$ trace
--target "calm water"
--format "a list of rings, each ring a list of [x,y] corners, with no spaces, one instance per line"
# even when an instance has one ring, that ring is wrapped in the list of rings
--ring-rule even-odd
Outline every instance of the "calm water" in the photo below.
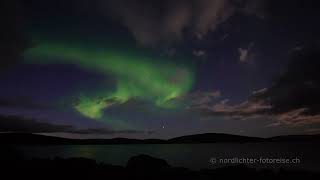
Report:
[[[172,166],[186,167],[191,169],[214,168],[232,164],[230,159],[235,158],[252,158],[261,159],[259,157],[272,159],[273,158],[286,158],[290,159],[298,158],[301,163],[279,164],[274,163],[268,164],[261,163],[247,164],[255,167],[280,168],[278,167],[291,168],[306,169],[316,171],[320,171],[320,145],[316,146],[310,143],[267,143],[261,144],[257,143],[231,144],[215,143],[217,144],[179,144],[161,145],[157,144],[139,145],[72,145],[50,146],[27,146],[19,147],[25,154],[26,158],[48,158],[61,157],[65,158],[74,157],[83,157],[93,159],[97,161],[115,165],[125,165],[130,157],[141,154],[145,154],[164,159]],[[224,164],[218,162],[223,158],[228,158],[230,163]],[[217,163],[213,165],[210,161],[211,158],[216,158]]]

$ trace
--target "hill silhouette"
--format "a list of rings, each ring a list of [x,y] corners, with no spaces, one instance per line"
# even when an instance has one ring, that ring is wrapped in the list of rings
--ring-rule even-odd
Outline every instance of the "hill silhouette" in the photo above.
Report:
[[[167,140],[157,139],[132,139],[124,138],[102,139],[72,139],[57,137],[41,135],[37,134],[21,133],[0,133],[0,144],[23,144],[27,145],[29,144],[48,145],[52,145],[79,144],[189,144],[212,143],[235,143],[258,142],[311,142],[320,143],[320,135],[298,135],[280,136],[268,138],[251,137],[235,135],[225,134],[211,133],[192,135],[178,137]]]

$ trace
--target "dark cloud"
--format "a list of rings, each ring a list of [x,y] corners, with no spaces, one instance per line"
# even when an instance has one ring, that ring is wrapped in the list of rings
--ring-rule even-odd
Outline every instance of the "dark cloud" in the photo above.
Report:
[[[1,12],[0,21],[1,26],[0,31],[0,72],[15,64],[21,60],[22,53],[27,46],[26,34],[24,33],[22,13],[20,5],[17,1],[13,0],[5,0],[1,2],[0,10]]]
[[[153,1],[145,0],[110,0],[106,1],[102,1],[102,10],[106,15],[111,16],[118,20],[129,29],[138,42],[145,45],[154,45],[159,43],[182,39],[186,31],[191,32],[191,34],[200,39],[202,39],[208,32],[216,30],[218,26],[226,21],[237,12],[251,14],[262,14],[262,10],[264,5],[264,1],[242,0],[192,0],[188,1],[178,0],[174,1],[168,0],[157,0]]]
[[[73,126],[63,125],[56,125],[37,121],[33,119],[24,118],[16,116],[6,116],[0,115],[0,132],[13,132],[34,133],[46,133],[63,132],[67,132],[73,130]]]
[[[13,97],[10,97],[0,98],[0,107],[5,108],[15,108],[32,109],[45,109],[54,108],[54,106],[53,105],[45,104],[37,102],[35,102],[32,98],[28,97],[17,96]]]
[[[279,113],[301,108],[307,108],[306,113],[311,114],[316,114],[320,112],[320,74],[319,70],[320,66],[320,48],[315,46],[296,52],[294,56],[285,73],[274,81],[273,86],[268,89],[265,93],[261,95],[261,98],[268,100],[273,107],[273,111],[276,113]]]
[[[256,91],[254,91],[247,101],[234,105],[229,105],[228,101],[224,100],[213,105],[201,105],[193,107],[193,110],[197,110],[208,116],[221,116],[231,118],[243,119],[262,118],[269,118],[277,121],[270,126],[280,125],[282,124],[296,126],[301,125],[316,124],[320,124],[320,70],[320,50],[319,46],[314,45],[297,52],[288,66],[287,71],[279,77],[274,80],[273,84],[270,88],[266,88]]]
[[[251,14],[258,16],[256,17],[265,18],[267,15],[268,17],[268,6],[270,2],[270,0],[247,0],[246,2],[245,0],[244,6],[242,10],[245,13],[250,15]]]
[[[70,125],[61,125],[53,124],[45,122],[41,122],[37,120],[16,116],[8,116],[0,115],[0,132],[8,132],[31,133],[62,133],[85,134],[89,134],[106,135],[123,134],[121,133],[128,134],[136,134],[149,133],[147,134],[153,133],[152,131],[148,131],[130,130],[114,130],[107,128],[97,128],[79,129],[74,127]]]
[[[181,0],[113,0],[50,0],[46,1],[36,0],[30,2],[22,0],[24,9],[33,20],[38,20],[40,15],[50,19],[54,17],[78,18],[85,20],[89,17],[95,19],[103,20],[103,16],[109,23],[110,17],[127,28],[139,43],[145,45],[154,45],[171,42],[177,40],[182,39],[187,35],[192,35],[199,39],[204,38],[209,32],[214,31],[222,24],[226,22],[231,17],[237,13],[252,15],[263,18],[272,10],[276,9],[275,2],[270,2],[266,0],[191,0],[187,1]],[[9,11],[11,13],[7,19],[14,31],[21,29],[21,20],[17,17],[21,10],[11,7]],[[21,32],[17,32],[15,37],[21,37]]]
[[[170,42],[181,39],[190,34],[200,39],[204,38],[210,31],[214,31],[222,24],[226,22],[229,18],[238,13],[257,16],[261,18],[270,17],[275,20],[286,17],[290,17],[302,7],[310,9],[314,8],[315,1],[306,2],[301,0],[294,0],[289,3],[272,0],[192,0],[188,1],[180,0],[102,0],[50,0],[46,1],[36,0],[30,2],[22,0],[24,9],[20,7],[17,0],[5,0],[4,12],[5,14],[1,33],[5,39],[1,44],[3,46],[1,51],[4,61],[1,66],[6,66],[17,60],[26,45],[25,35],[23,31],[24,20],[22,14],[26,12],[33,20],[48,18],[48,20],[53,17],[63,17],[70,18],[74,17],[85,20],[89,17],[103,21],[103,15],[108,21],[111,17],[129,29],[131,33],[138,42],[145,45],[155,45],[162,43]],[[290,18],[295,20],[297,18]]]

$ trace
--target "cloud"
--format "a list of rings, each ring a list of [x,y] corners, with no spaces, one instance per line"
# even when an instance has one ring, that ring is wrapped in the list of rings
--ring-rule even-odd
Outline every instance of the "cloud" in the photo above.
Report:
[[[198,57],[202,57],[206,56],[206,51],[204,50],[195,50],[191,53],[195,56]]]
[[[294,126],[304,125],[313,124],[319,124],[320,122],[320,114],[313,115],[309,115],[305,113],[309,110],[306,108],[299,108],[301,109],[297,109],[291,110],[287,112],[276,114],[276,117],[280,124],[282,124]]]
[[[253,41],[252,44],[251,42],[247,48],[238,48],[239,56],[239,61],[242,63],[247,63],[251,60],[253,59],[254,55],[252,52],[252,49],[254,45]]]
[[[223,35],[220,40],[222,41],[226,40],[229,36],[230,35],[226,33],[226,34]]]
[[[178,51],[174,48],[169,48],[167,49],[166,49],[162,55],[167,55],[165,56],[173,57],[177,52]]]
[[[192,109],[197,111],[201,113],[205,116],[218,116],[227,118],[244,120],[245,119],[252,119],[267,115],[269,111],[272,107],[261,100],[248,100],[238,104],[233,105],[229,104],[229,99],[225,99],[217,103],[213,104],[206,103],[210,105],[208,105],[198,104],[198,106],[194,106]]]
[[[20,15],[20,11],[18,2],[16,1],[5,0],[2,4],[2,8],[1,10],[2,14],[0,18],[1,25],[0,34],[1,38],[0,45],[0,72],[6,69],[20,61],[23,50],[27,47],[27,43],[26,36],[22,29],[23,25],[22,21],[23,21]]]
[[[275,109],[271,105],[262,99],[255,99],[253,98],[238,104],[232,105],[228,104],[229,100],[222,100],[221,102],[217,103],[212,106],[207,106],[201,105],[193,107],[193,110],[197,110],[201,112],[204,116],[218,116],[230,119],[244,120],[261,118],[273,120],[275,121],[267,126],[278,126],[282,125],[291,126],[300,126],[316,124],[320,124],[320,114],[312,115],[304,114],[309,110],[306,108],[295,109],[285,112],[281,112],[277,113],[271,112]],[[256,94],[252,94],[253,97]],[[208,100],[206,103],[210,103]]]
[[[50,14],[57,16],[59,12],[76,16],[83,17],[87,16],[101,18],[102,15],[108,18],[112,18],[123,26],[127,28],[139,44],[151,46],[165,43],[169,43],[182,39],[187,35],[191,35],[199,39],[203,39],[208,33],[214,31],[236,13],[243,13],[251,15],[255,15],[262,14],[263,10],[266,5],[265,0],[191,0],[187,1],[181,0],[113,0],[92,0],[94,1],[82,0],[78,1],[70,0],[57,6],[56,1],[49,1],[45,3],[39,0],[35,0],[37,1],[23,6],[30,9],[25,10],[32,15],[39,15],[38,12],[43,12],[44,7],[47,11],[44,15]],[[23,51],[25,44],[25,36],[23,32],[22,23],[20,12],[18,1],[12,1],[6,0],[8,7],[6,7],[9,19],[6,19],[5,30],[6,37],[8,37],[8,48],[14,48],[15,52],[9,55],[17,55],[16,51]],[[13,51],[3,51],[8,53]]]
[[[188,1],[176,0],[178,1],[164,0],[149,1],[147,0],[109,0],[107,1],[101,1],[101,11],[108,16],[111,16],[127,27],[139,43],[145,45],[156,45],[160,43],[173,41],[182,39],[185,34],[186,30],[199,39],[204,38],[208,33],[208,32],[216,30],[218,26],[225,22],[237,12],[243,13],[256,14],[261,9],[257,7],[263,6],[262,3],[252,3],[256,1],[246,0],[241,3],[231,0],[192,0]],[[245,4],[240,7],[239,4]]]
[[[0,131],[3,132],[13,132],[34,133],[46,133],[61,132],[65,132],[73,130],[73,126],[63,125],[56,125],[37,121],[33,119],[29,119],[16,116],[5,116],[1,115],[0,118]]]
[[[263,88],[252,92],[253,95],[257,95],[265,93],[265,92],[269,90],[267,88]]]
[[[315,134],[319,134],[320,132],[320,128],[308,128],[310,129],[306,129],[305,132],[308,134],[312,134],[310,135]]]
[[[302,50],[293,55],[292,60],[288,66],[287,71],[281,76],[274,81],[273,84],[265,93],[261,94],[260,98],[266,100],[274,107],[273,110],[274,113],[281,113],[299,109],[305,109],[302,114],[307,114],[314,115],[320,113],[320,105],[319,107],[320,97],[319,93],[320,91],[320,76],[319,72],[320,64],[319,60],[320,56],[320,49],[318,46],[312,45],[312,47]]]
[[[175,101],[182,102],[184,103],[182,104],[188,104],[186,105],[190,108],[191,107],[205,106],[212,103],[212,102],[221,97],[221,92],[219,91],[208,91],[206,92],[195,92],[184,95],[176,98]]]
[[[262,18],[262,19],[266,17],[268,12],[267,11],[268,6],[270,2],[270,0],[247,0],[245,4],[243,9],[242,9],[244,13],[251,15],[249,14],[251,14],[255,15],[260,18]]]
[[[266,105],[263,101],[245,101],[237,105],[228,105],[225,101],[221,101],[223,102],[217,104],[213,106],[212,110],[217,113],[225,113],[237,115],[249,115],[260,114],[267,111],[267,110],[271,109],[271,107],[270,105]]]
[[[302,126],[320,124],[320,108],[319,104],[320,100],[320,76],[319,72],[320,64],[320,48],[313,45],[307,49],[301,50],[293,58],[287,69],[287,71],[274,81],[272,86],[268,88],[264,88],[253,92],[247,100],[241,103],[233,105],[229,105],[227,99],[213,105],[202,104],[193,107],[193,110],[197,110],[206,116],[222,116],[227,118],[240,119],[252,119],[261,118],[274,120],[275,121],[268,126],[277,126],[281,125],[292,126]]]
[[[244,63],[248,61],[248,57],[249,51],[250,50],[246,49],[239,48],[238,50],[240,54],[239,61],[240,59],[240,62]]]
[[[298,51],[299,51],[303,50],[303,46],[297,46],[292,49],[293,52]]]
[[[32,99],[33,98],[27,97],[18,96],[14,97],[10,97],[0,98],[0,109],[1,107],[8,108],[15,108],[32,109],[45,109],[54,108],[54,105],[51,105],[37,102]]]
[[[5,132],[28,133],[62,133],[85,134],[89,134],[106,135],[123,134],[121,133],[128,134],[136,134],[149,133],[147,134],[153,133],[152,131],[148,131],[130,130],[115,130],[107,128],[97,128],[79,129],[74,127],[70,125],[61,125],[53,124],[45,122],[41,122],[37,120],[33,119],[16,116],[8,116],[0,115],[0,132]]]

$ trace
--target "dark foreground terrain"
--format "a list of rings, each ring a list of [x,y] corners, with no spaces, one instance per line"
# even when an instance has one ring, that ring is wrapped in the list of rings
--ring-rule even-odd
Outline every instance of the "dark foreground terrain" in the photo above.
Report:
[[[23,145],[35,145],[39,146],[75,144],[83,145],[88,144],[181,144],[229,142],[236,143],[257,142],[261,143],[268,142],[307,142],[315,145],[319,144],[320,135],[307,136],[309,135],[297,136],[284,136],[269,138],[263,138],[247,137],[223,134],[205,134],[186,136],[165,140],[158,140],[154,139],[142,140],[119,138],[113,139],[100,139],[78,140],[30,134],[8,133],[2,133],[0,136],[0,180],[15,179],[39,179],[43,180],[52,179],[88,179],[92,180],[99,179],[113,180],[132,179],[153,179],[157,180],[164,179],[190,180],[223,179],[227,178],[240,179],[305,179],[320,179],[320,173],[300,170],[293,170],[277,169],[279,170],[249,168],[243,165],[225,167],[216,169],[204,169],[197,171],[181,167],[174,167],[169,165],[165,160],[159,159],[146,155],[132,156],[124,166],[118,166],[102,163],[98,163],[94,160],[85,158],[27,159],[23,151],[19,151],[16,147]],[[105,156],[112,156],[109,153]],[[193,157],[184,157],[188,159]]]
[[[251,179],[292,179],[296,178],[301,179],[319,179],[320,175],[319,173],[303,171],[285,170],[281,169],[277,171],[262,169],[258,170],[253,168],[249,168],[245,166],[235,166],[216,169],[205,169],[198,171],[194,171],[184,168],[170,166],[165,160],[154,158],[150,156],[144,155],[135,156],[129,159],[125,167],[99,163],[94,160],[83,158],[75,158],[63,159],[59,158],[51,159],[37,159],[27,160],[22,157],[24,156],[13,149],[6,148],[1,150],[0,162],[1,164],[1,179],[39,179],[43,180],[50,179],[91,179],[89,180],[102,179],[118,180],[127,179],[170,179],[195,180],[199,179],[203,180],[210,179],[230,178]]]

